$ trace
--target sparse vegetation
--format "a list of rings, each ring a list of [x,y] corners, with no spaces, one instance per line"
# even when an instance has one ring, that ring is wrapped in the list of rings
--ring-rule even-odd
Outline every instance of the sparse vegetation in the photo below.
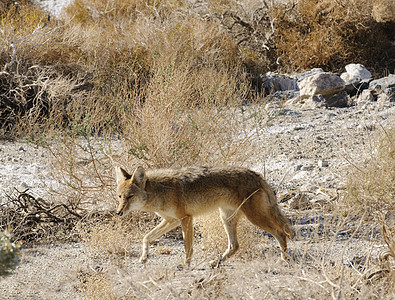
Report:
[[[376,227],[381,228],[382,235],[387,247],[381,254],[381,258],[384,272],[388,274],[388,281],[395,282],[395,222],[394,218],[395,210],[395,131],[392,127],[391,129],[382,129],[383,133],[380,139],[374,147],[373,154],[369,161],[364,165],[357,165],[349,178],[346,202],[351,209],[356,210],[358,215],[366,215],[366,220],[373,221]]]
[[[355,298],[390,299],[395,292],[391,288],[395,279],[394,209],[395,205],[394,130],[386,130],[381,143],[367,166],[358,165],[349,180],[346,198],[337,201],[341,210],[335,221],[325,221],[321,234],[317,230],[294,256],[299,258],[286,267],[277,261],[278,254],[265,244],[269,239],[241,220],[240,228],[241,250],[235,259],[239,274],[225,268],[192,279],[186,274],[159,269],[152,277],[148,271],[137,274],[140,280],[136,284],[134,274],[122,268],[125,261],[139,257],[141,236],[159,221],[150,215],[133,213],[133,225],[108,213],[94,212],[113,210],[116,204],[112,166],[117,163],[130,169],[137,165],[152,167],[170,167],[196,164],[219,165],[247,165],[255,148],[254,134],[259,134],[267,121],[258,75],[271,71],[294,72],[316,67],[335,72],[349,62],[362,63],[376,74],[383,75],[394,71],[394,19],[388,16],[387,1],[273,1],[255,1],[209,0],[201,11],[187,1],[97,0],[76,0],[59,19],[51,17],[29,1],[4,1],[0,3],[0,137],[24,138],[29,142],[49,150],[53,160],[53,177],[58,179],[59,188],[49,191],[56,204],[27,195],[27,203],[18,195],[9,199],[12,203],[6,208],[2,206],[0,228],[13,227],[17,239],[26,242],[83,239],[96,260],[116,259],[124,273],[121,281],[103,272],[91,272],[81,275],[83,293],[90,299],[119,299],[119,286],[127,286],[127,296],[135,297],[164,295],[176,298],[247,297],[231,278],[241,276],[252,279],[247,284],[266,288],[265,292],[252,287],[252,298],[331,298]],[[334,237],[355,219],[362,218],[380,231],[386,246],[382,262],[364,261],[349,266],[325,259],[335,241]],[[204,250],[203,259],[224,251],[226,238],[219,216],[201,218],[196,226],[197,242]],[[11,269],[17,264],[18,248],[6,233],[1,238],[0,272]],[[263,281],[265,274],[294,277],[294,290],[287,290],[276,283]],[[176,292],[167,282],[181,280],[187,276],[188,287]],[[173,248],[157,244],[157,255],[171,255]],[[354,222],[349,234],[363,240],[365,236]],[[331,204],[322,208],[321,212],[337,210]],[[369,258],[371,249],[366,249],[364,255]],[[322,249],[316,244],[323,241]]]
[[[357,208],[361,211],[366,211],[369,215],[377,220],[386,215],[392,216],[395,212],[394,200],[395,198],[395,129],[383,129],[380,141],[372,145],[372,157],[369,158],[369,162],[365,165],[356,165],[352,175],[349,179],[348,197],[347,198],[348,202],[354,209]]]

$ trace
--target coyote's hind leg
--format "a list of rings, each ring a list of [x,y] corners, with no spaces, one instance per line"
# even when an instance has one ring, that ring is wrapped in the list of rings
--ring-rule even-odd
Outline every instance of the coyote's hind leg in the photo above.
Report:
[[[239,219],[240,215],[238,211],[234,209],[230,209],[220,208],[220,214],[223,225],[227,235],[228,241],[228,246],[226,250],[220,257],[218,261],[214,261],[209,264],[213,267],[218,266],[227,259],[233,255],[238,251],[239,245],[237,235],[237,223]]]

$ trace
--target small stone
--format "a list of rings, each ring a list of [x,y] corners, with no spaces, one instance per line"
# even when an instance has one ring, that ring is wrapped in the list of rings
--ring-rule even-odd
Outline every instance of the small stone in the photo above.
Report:
[[[310,171],[314,169],[314,166],[312,165],[303,165],[301,169],[303,171]]]
[[[318,161],[318,165],[320,168],[324,167],[328,167],[329,165],[330,164],[326,161],[321,159],[319,160]]]

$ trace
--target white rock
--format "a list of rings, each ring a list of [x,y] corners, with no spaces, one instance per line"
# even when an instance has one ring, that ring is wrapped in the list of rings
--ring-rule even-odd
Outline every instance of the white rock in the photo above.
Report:
[[[345,81],[338,76],[332,73],[320,73],[315,75],[314,75],[303,80],[299,83],[300,92],[300,96],[302,99],[311,97],[320,94],[324,96],[331,95],[335,94],[344,90],[345,86]]]
[[[371,78],[371,74],[363,65],[359,64],[348,64],[350,65],[345,66],[346,72],[342,74],[341,75],[340,77],[345,81],[354,80],[358,78],[362,81],[363,80]]]

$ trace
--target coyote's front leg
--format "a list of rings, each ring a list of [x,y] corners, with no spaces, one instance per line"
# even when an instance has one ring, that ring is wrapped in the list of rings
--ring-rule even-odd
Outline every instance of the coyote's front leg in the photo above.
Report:
[[[139,260],[141,263],[145,263],[147,261],[148,255],[149,243],[158,238],[162,235],[173,229],[179,225],[180,225],[180,220],[174,219],[163,219],[161,223],[157,225],[154,229],[144,236],[142,243],[142,254]]]

